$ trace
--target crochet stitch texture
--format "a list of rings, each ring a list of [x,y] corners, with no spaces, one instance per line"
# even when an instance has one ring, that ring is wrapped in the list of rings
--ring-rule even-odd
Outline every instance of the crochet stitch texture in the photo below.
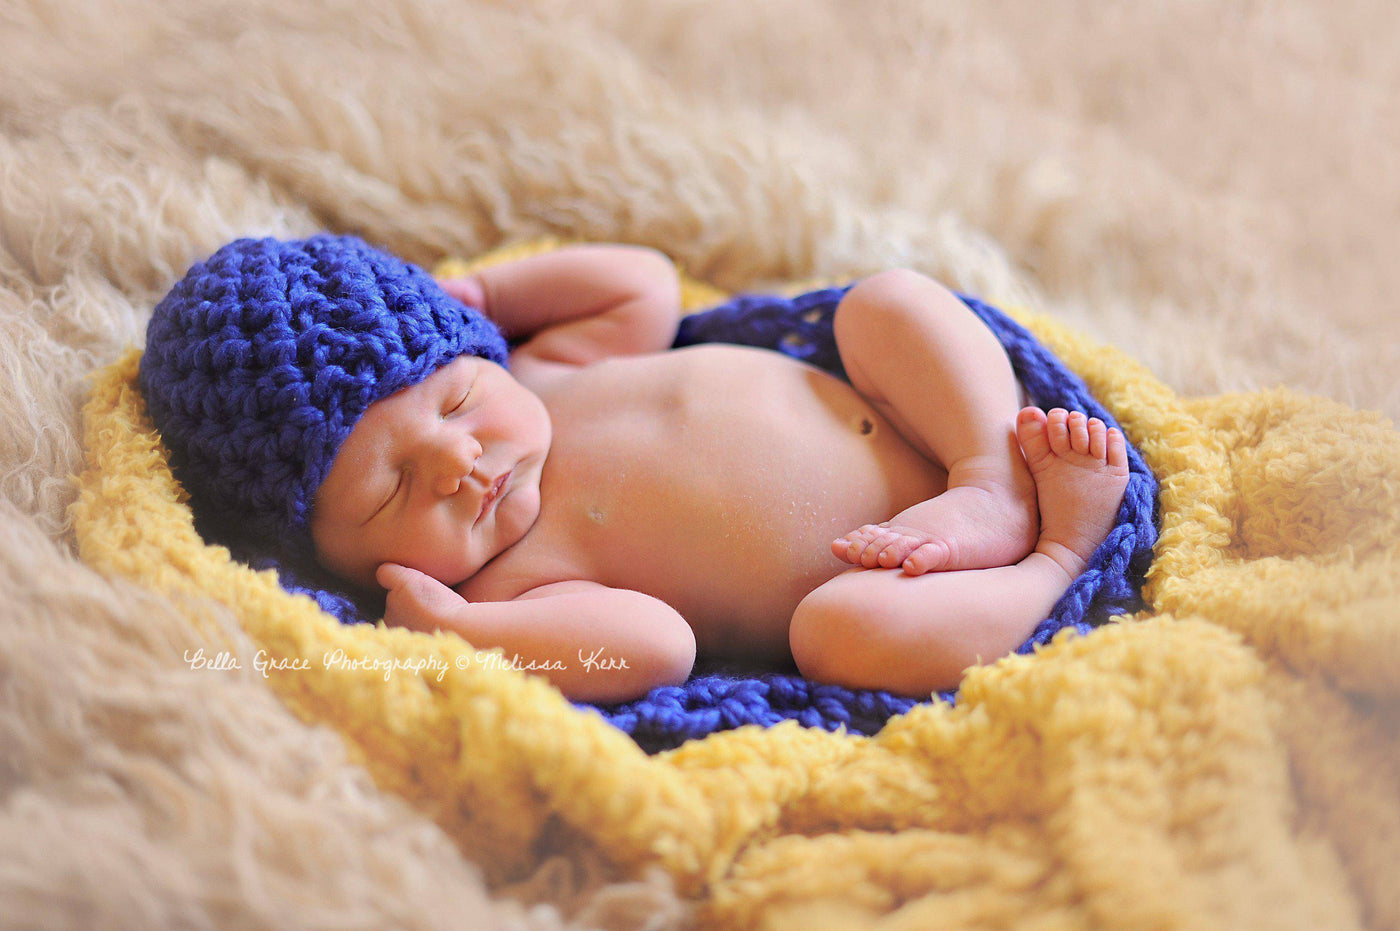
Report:
[[[309,551],[308,525],[313,498],[343,441],[372,402],[417,383],[460,354],[478,355],[505,365],[508,346],[493,322],[447,295],[426,272],[352,236],[320,235],[301,240],[241,239],[225,245],[203,262],[196,263],[153,310],[138,380],[154,422],[171,452],[173,468],[207,520],[226,522],[253,539],[292,553]]]

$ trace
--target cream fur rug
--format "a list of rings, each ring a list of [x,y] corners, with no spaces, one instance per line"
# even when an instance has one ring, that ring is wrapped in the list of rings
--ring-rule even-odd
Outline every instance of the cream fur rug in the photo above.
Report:
[[[1208,5],[847,3],[842,0],[475,3],[422,0],[131,4],[108,0],[0,0],[0,706],[0,924],[12,927],[684,927],[690,913],[663,879],[619,883],[604,864],[564,851],[541,851],[540,868],[509,890],[486,890],[471,856],[348,763],[336,735],[298,723],[255,674],[190,669],[185,650],[247,646],[231,615],[211,604],[177,604],[97,576],[74,558],[66,512],[81,459],[76,420],[87,374],[142,338],[151,306],[189,263],[238,235],[354,231],[423,264],[542,234],[648,243],[671,253],[693,273],[728,288],[910,264],[987,298],[1049,311],[1137,356],[1179,392],[1206,394],[1284,384],[1399,415],[1400,172],[1399,7],[1377,1]]]

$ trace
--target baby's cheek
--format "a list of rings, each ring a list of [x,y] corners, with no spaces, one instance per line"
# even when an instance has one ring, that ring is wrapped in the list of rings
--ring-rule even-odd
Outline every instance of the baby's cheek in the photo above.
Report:
[[[346,531],[327,531],[320,534],[313,542],[312,554],[317,563],[337,577],[363,587],[377,588],[374,572],[379,563],[369,563],[356,546],[354,536]]]
[[[398,536],[391,550],[402,564],[410,566],[450,586],[464,581],[480,567],[472,560],[476,548],[461,529],[429,525],[409,528]]]

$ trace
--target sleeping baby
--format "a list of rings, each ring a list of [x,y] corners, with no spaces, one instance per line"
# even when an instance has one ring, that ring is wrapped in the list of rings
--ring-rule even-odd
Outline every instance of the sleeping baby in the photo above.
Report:
[[[572,700],[615,703],[687,679],[697,654],[794,663],[811,680],[922,697],[957,685],[965,669],[1013,651],[1044,619],[1111,529],[1130,474],[1122,433],[1080,413],[1029,407],[999,341],[954,294],[918,272],[893,270],[863,278],[840,296],[832,325],[847,381],[778,352],[715,343],[672,350],[680,316],[677,273],[660,253],[632,246],[580,244],[443,282],[355,238],[324,235],[298,241],[240,239],[194,266],[154,310],[139,381],[181,480],[199,505],[283,552],[304,552],[350,584],[387,590],[385,623],[423,631],[447,631],[544,673]]]

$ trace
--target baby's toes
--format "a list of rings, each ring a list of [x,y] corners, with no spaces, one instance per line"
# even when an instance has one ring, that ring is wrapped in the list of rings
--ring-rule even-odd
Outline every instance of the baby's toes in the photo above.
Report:
[[[1120,474],[1128,470],[1128,461],[1126,453],[1126,440],[1119,428],[1109,428],[1106,437],[1106,459],[1109,466]]]
[[[895,539],[885,545],[877,555],[877,565],[882,568],[895,568],[900,566],[921,543],[919,539],[901,534],[897,534]]]
[[[866,545],[859,558],[860,565],[867,569],[881,567],[881,556],[885,549],[903,538],[901,534],[887,530],[881,529],[877,535]]]
[[[1090,439],[1087,416],[1082,412],[1076,410],[1069,413],[1068,426],[1071,450],[1081,455],[1088,455],[1090,448]]]
[[[884,529],[872,524],[866,524],[836,539],[832,544],[832,552],[837,558],[854,565],[862,565],[862,556],[876,538],[885,533]]]
[[[1103,421],[1095,417],[1088,420],[1088,436],[1089,456],[1099,460],[1106,460],[1107,428]]]
[[[836,558],[853,565],[860,565],[860,555],[864,550],[866,544],[852,533],[836,539],[831,543],[831,551]]]
[[[948,561],[950,554],[948,547],[944,543],[934,542],[926,542],[913,549],[903,561],[902,566],[906,575],[915,576],[937,570]]]
[[[1044,462],[1053,457],[1047,430],[1048,426],[1047,415],[1043,410],[1033,407],[1026,407],[1019,412],[1016,426],[1018,439],[1027,462],[1033,470],[1038,471]]]
[[[1058,457],[1064,457],[1071,452],[1069,424],[1069,412],[1062,408],[1054,408],[1047,413],[1047,439],[1053,453]]]

